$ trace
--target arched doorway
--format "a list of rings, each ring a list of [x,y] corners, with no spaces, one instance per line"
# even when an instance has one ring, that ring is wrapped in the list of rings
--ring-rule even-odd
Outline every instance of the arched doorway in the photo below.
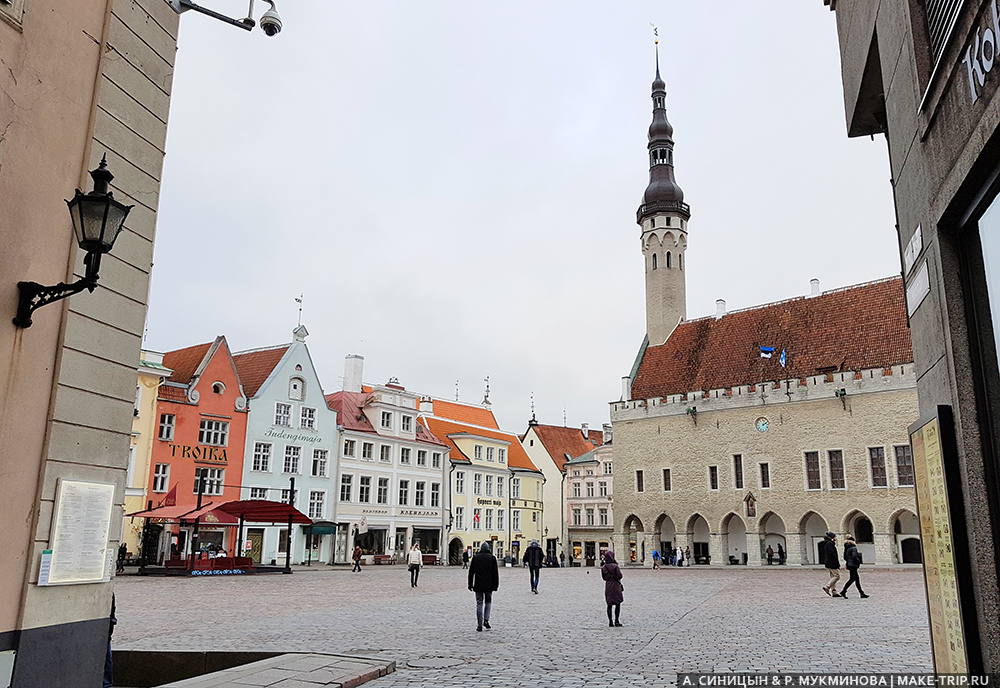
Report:
[[[627,551],[624,555],[624,559],[618,559],[627,564],[640,564],[645,560],[644,544],[645,546],[644,537],[645,530],[641,521],[638,517],[633,514],[625,518],[624,527],[624,532]]]
[[[824,518],[815,512],[811,511],[805,514],[800,521],[799,531],[802,535],[802,563],[815,564],[819,563],[819,544],[823,541],[825,534],[830,529]]]
[[[452,565],[462,565],[462,554],[465,548],[461,538],[455,537],[449,542],[449,563]]]
[[[785,525],[782,519],[774,512],[768,512],[758,521],[759,536],[761,544],[761,559],[764,563],[781,565],[787,561],[787,546]],[[767,550],[770,546],[773,554],[768,562]]]
[[[675,525],[672,519],[664,513],[658,519],[655,525],[654,531],[656,539],[656,544],[665,562],[669,557],[668,553],[675,547],[677,542]]]
[[[853,510],[846,515],[843,524],[843,532],[852,534],[855,538],[858,549],[862,556],[863,562],[871,564],[875,563],[874,531],[872,522],[865,513],[859,510]]]
[[[730,513],[723,519],[720,530],[721,536],[722,553],[725,558],[723,563],[734,565],[746,565],[748,556],[747,551],[746,524],[740,516],[734,513]]]
[[[688,519],[687,530],[691,544],[691,554],[693,561],[689,563],[704,564],[710,564],[709,541],[709,526],[707,520],[699,514],[694,514]]]
[[[922,551],[919,533],[919,523],[915,514],[906,509],[896,512],[891,521],[896,547],[897,560],[901,563],[922,563]]]

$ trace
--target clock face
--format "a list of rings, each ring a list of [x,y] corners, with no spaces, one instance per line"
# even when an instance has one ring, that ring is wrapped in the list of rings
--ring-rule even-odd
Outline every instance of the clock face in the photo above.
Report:
[[[767,418],[761,417],[755,421],[755,427],[757,431],[762,433],[767,431],[769,427],[769,422]]]

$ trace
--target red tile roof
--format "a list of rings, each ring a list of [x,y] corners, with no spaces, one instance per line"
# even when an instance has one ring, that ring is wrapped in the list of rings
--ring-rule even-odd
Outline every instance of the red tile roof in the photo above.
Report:
[[[349,430],[379,434],[362,411],[367,399],[371,396],[371,392],[353,392],[339,391],[325,396],[328,407],[337,412],[338,416],[338,422],[344,429]],[[447,443],[442,441],[418,421],[415,429],[416,441],[448,447]]]
[[[214,342],[210,342],[164,353],[164,365],[174,371],[168,379],[173,382],[185,384],[189,383],[195,372]]]
[[[163,384],[158,388],[158,399],[168,401],[180,402],[187,403],[187,393],[185,388],[171,386]]]
[[[645,352],[632,385],[632,399],[642,399],[815,375],[822,372],[879,368],[913,361],[902,280],[896,277],[831,291],[812,298],[802,297],[730,313],[721,318],[708,317],[681,323],[663,345],[649,347]],[[759,346],[772,346],[776,349],[771,359],[760,358]],[[787,368],[780,367],[779,354],[783,348],[788,352]]]
[[[245,395],[249,398],[254,397],[259,389],[286,353],[290,345],[286,345],[234,354],[233,358],[236,365]]]
[[[499,429],[499,426],[492,411],[487,407],[437,399],[433,399],[433,415],[441,418],[445,418],[464,423],[490,428]]]
[[[516,435],[495,429],[466,424],[436,417],[425,417],[421,420],[427,423],[430,430],[450,448],[450,458],[457,461],[470,460],[449,436],[461,433],[466,433],[505,441],[510,443],[507,449],[507,467],[539,471],[530,459],[520,443]]]
[[[588,438],[584,437],[581,428],[537,424],[532,426],[546,450],[553,460],[560,471],[567,460],[581,455],[603,444],[603,432],[591,430],[588,431]]]

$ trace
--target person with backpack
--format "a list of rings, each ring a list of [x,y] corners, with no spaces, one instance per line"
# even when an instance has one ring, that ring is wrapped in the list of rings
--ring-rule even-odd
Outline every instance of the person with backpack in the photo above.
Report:
[[[840,579],[840,562],[836,545],[836,535],[832,532],[827,532],[823,540],[819,546],[820,563],[824,565],[827,570],[829,577],[829,582],[822,589],[828,596],[835,597],[839,597],[836,586]]]
[[[863,557],[861,552],[856,545],[855,538],[850,535],[845,536],[844,557],[845,567],[848,571],[849,577],[847,584],[843,587],[839,596],[846,599],[847,597],[846,593],[848,588],[853,584],[857,589],[862,599],[870,597],[863,591],[858,574],[859,567],[863,562]]]
[[[496,557],[492,554],[490,542],[484,540],[478,553],[472,557],[468,575],[468,589],[475,593],[477,613],[477,632],[481,632],[485,626],[488,631],[491,627],[490,617],[492,602],[492,593],[498,590],[499,582],[498,564]]]

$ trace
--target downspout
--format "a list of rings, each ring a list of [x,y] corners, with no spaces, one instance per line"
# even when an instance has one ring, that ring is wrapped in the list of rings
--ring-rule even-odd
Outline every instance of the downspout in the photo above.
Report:
[[[445,563],[450,565],[450,526],[453,522],[453,502],[452,498],[453,492],[453,475],[455,468],[455,463],[449,458],[450,467],[448,475],[448,503],[447,514],[448,516],[447,525],[445,525],[443,512],[442,514],[442,525],[445,532],[445,542],[441,550],[445,552]]]
[[[565,512],[565,488],[566,470],[561,470],[561,481],[560,504],[561,522],[562,526],[560,536],[562,539],[561,545],[563,554],[568,540],[568,529],[567,516]],[[564,558],[559,558],[559,560],[561,566]]]

